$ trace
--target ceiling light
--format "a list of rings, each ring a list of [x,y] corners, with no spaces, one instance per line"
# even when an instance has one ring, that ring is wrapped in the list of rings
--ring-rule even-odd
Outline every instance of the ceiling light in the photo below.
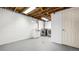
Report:
[[[44,21],[48,21],[48,19],[44,17],[40,18],[44,20]]]
[[[22,13],[28,14],[26,13],[28,13],[37,8],[35,7],[31,7],[27,9]]]

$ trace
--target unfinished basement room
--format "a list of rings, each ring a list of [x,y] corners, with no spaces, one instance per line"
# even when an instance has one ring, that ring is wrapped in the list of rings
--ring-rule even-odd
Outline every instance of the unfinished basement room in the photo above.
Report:
[[[79,51],[79,8],[75,7],[0,7],[0,51]]]

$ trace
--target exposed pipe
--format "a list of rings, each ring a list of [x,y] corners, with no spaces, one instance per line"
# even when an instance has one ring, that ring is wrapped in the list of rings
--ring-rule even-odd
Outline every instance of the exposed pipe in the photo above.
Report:
[[[16,6],[14,10],[12,13],[12,16],[15,11],[16,13]]]
[[[39,30],[39,21],[38,20],[36,21],[37,25],[37,30]]]
[[[45,21],[43,21],[43,29],[45,29]]]

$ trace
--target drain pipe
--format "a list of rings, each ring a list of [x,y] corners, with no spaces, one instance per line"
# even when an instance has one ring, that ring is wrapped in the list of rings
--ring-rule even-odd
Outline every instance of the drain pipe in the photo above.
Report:
[[[43,21],[43,29],[45,29],[45,21]]]
[[[36,21],[37,25],[37,31],[39,31],[39,21],[38,20]]]
[[[16,13],[16,6],[12,13],[12,16],[15,11]]]

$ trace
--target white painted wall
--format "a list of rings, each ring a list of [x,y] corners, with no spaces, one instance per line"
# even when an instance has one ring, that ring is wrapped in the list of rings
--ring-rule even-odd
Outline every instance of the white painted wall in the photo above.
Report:
[[[34,25],[36,25],[35,21],[32,20],[35,20],[34,18],[31,18],[27,16],[25,16],[17,13],[13,13],[13,12],[5,9],[0,8],[0,45],[2,45],[2,44],[10,43],[10,42],[14,42],[14,41],[23,40],[23,39],[27,39],[33,36],[33,32],[34,32],[35,26]],[[32,21],[33,21],[33,22]]]
[[[51,29],[51,21],[47,22],[45,22],[45,28],[50,29]]]
[[[77,48],[79,48],[79,8],[70,8],[70,9],[66,9],[66,10],[61,11],[54,14],[54,18],[52,19],[53,21],[52,21],[52,41],[54,41],[54,42],[60,42],[61,41],[61,44],[65,44],[66,45],[72,46]],[[64,31],[61,30],[64,29]],[[55,37],[54,39],[53,37]],[[58,38],[59,36],[60,38]],[[62,23],[62,24],[59,24]],[[53,17],[53,15],[52,16]],[[61,38],[61,40],[60,39]],[[56,37],[57,37],[57,38]],[[54,41],[55,40],[55,41]]]
[[[52,34],[51,32],[51,38],[52,42],[58,43],[61,44],[62,40],[61,42],[62,36],[62,22],[61,13],[57,12],[57,13],[51,15],[52,19],[52,21],[51,28],[52,26],[51,30]]]
[[[43,21],[39,21],[41,20],[37,21],[39,22],[39,30],[43,29]]]

